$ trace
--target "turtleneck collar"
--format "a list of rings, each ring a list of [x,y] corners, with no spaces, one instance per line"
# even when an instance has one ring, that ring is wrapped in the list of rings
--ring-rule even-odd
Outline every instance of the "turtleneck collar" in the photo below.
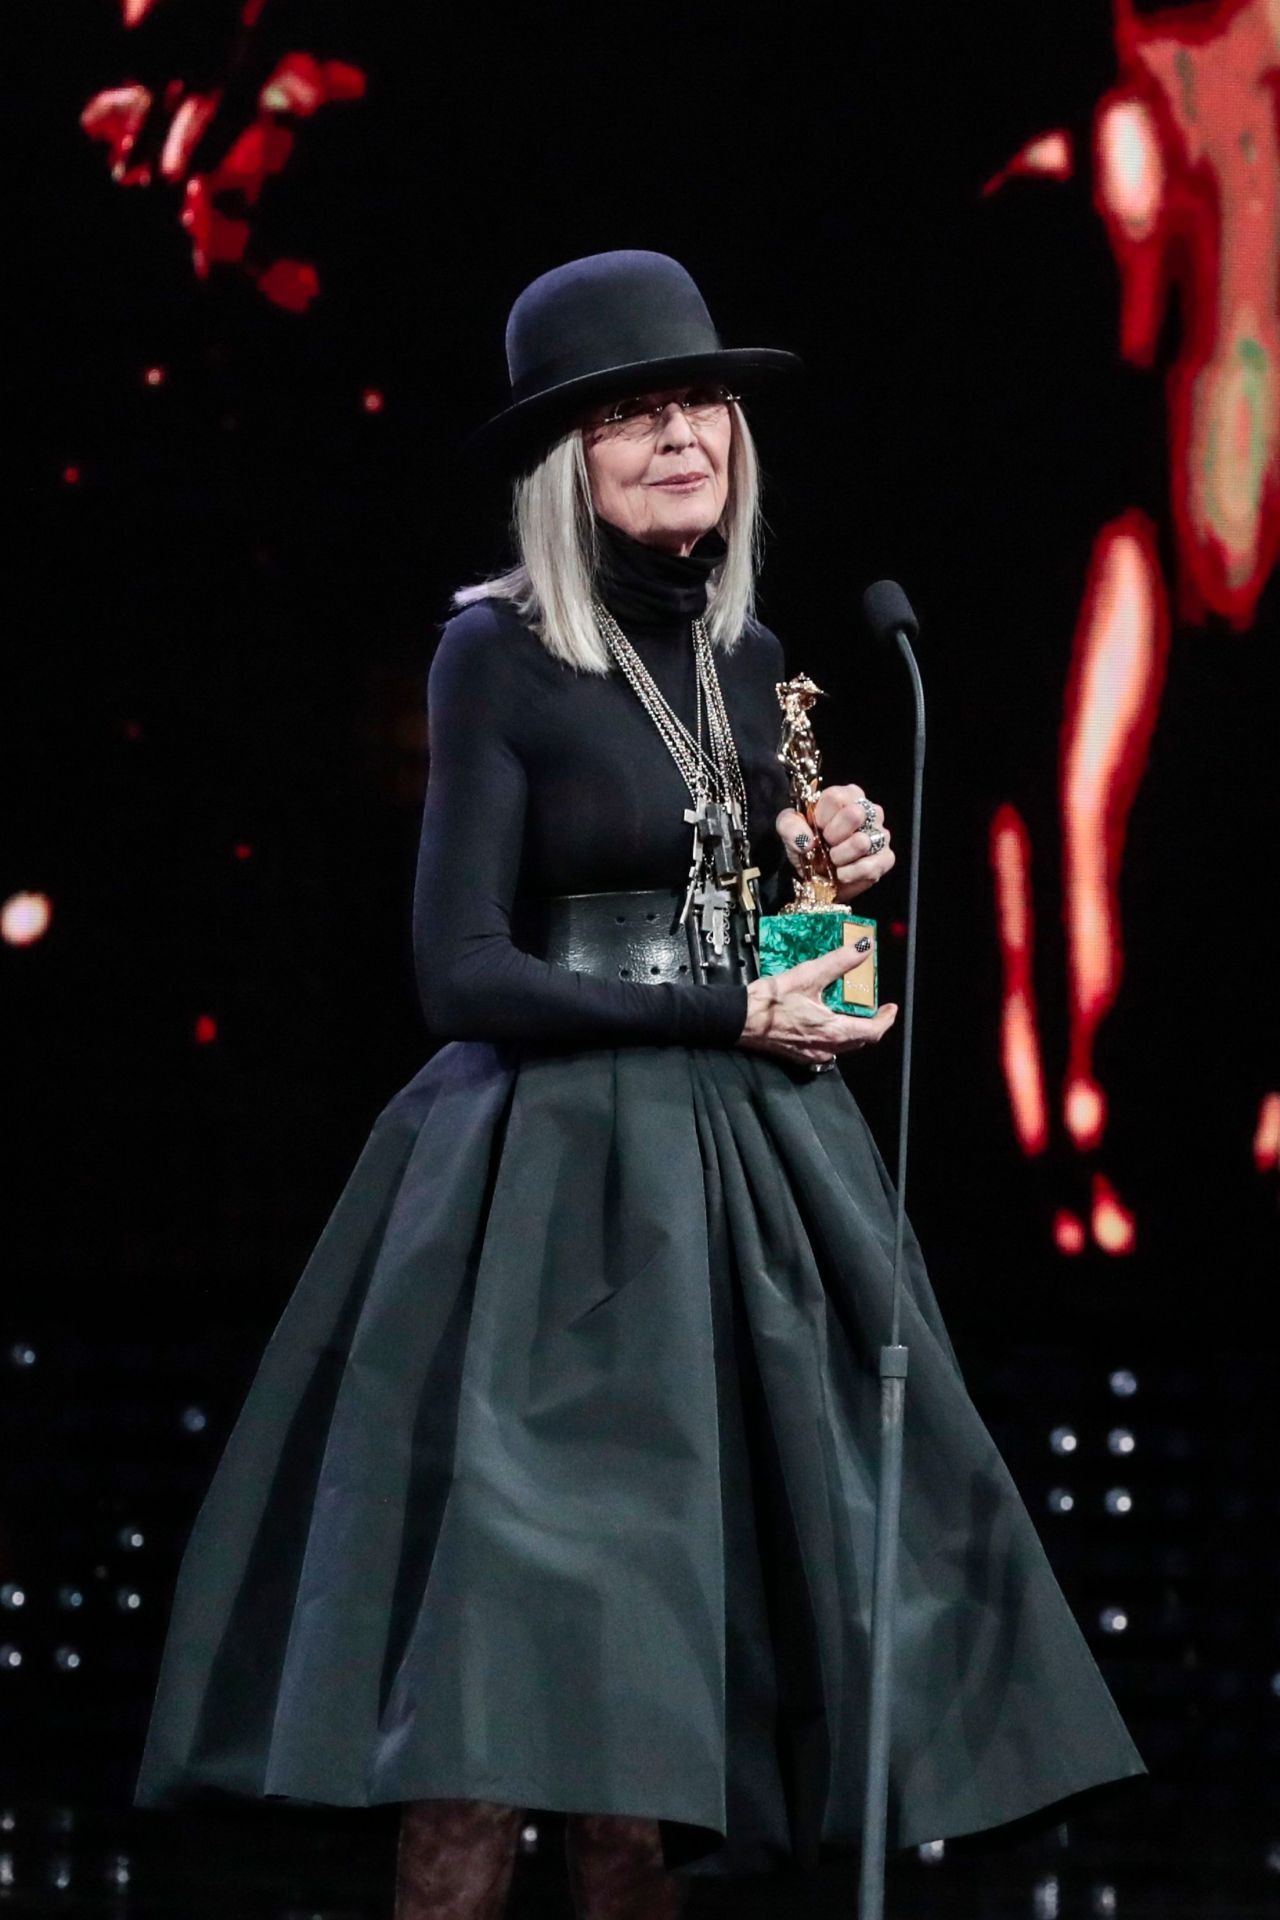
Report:
[[[599,591],[604,602],[629,638],[686,633],[691,621],[705,612],[710,574],[723,559],[727,549],[723,538],[713,530],[704,535],[692,553],[684,557],[639,542],[607,521],[596,518],[600,558]]]

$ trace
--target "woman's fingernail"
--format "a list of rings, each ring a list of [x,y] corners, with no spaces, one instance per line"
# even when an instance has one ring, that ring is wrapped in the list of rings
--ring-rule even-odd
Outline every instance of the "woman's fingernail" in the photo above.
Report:
[[[854,943],[856,952],[864,953],[870,950],[872,943],[870,937],[864,937]]]
[[[798,849],[805,850],[810,844],[810,835],[804,831],[796,835],[795,844]]]

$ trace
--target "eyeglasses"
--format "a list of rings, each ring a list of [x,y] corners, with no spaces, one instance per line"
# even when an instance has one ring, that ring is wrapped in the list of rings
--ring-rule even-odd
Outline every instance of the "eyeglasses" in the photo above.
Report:
[[[671,404],[678,405],[693,426],[707,426],[737,401],[738,396],[719,384],[689,388],[683,399],[655,403],[645,396],[630,397],[617,402],[606,414],[592,423],[595,428],[606,430],[611,436],[629,440],[639,440],[656,433]]]

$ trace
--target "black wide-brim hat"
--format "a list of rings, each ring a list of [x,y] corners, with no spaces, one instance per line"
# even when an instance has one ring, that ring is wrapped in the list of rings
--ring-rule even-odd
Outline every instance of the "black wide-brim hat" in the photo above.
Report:
[[[709,379],[727,385],[736,393],[753,392],[799,375],[803,364],[794,354],[769,347],[724,348],[701,294],[689,273],[670,256],[642,250],[621,250],[588,256],[546,272],[522,291],[511,309],[505,336],[510,389],[510,405],[471,435],[467,446],[478,455],[516,467],[530,465],[595,402]]]

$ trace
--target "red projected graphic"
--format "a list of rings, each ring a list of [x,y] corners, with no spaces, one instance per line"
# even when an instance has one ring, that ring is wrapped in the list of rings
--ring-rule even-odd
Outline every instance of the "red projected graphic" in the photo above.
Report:
[[[1146,761],[1164,675],[1169,628],[1153,530],[1143,515],[1132,511],[1102,530],[1095,545],[1076,636],[1065,704],[1060,769],[1070,995],[1070,1044],[1064,1107],[1066,1128],[1077,1146],[1090,1149],[1100,1144],[1106,1121],[1106,1100],[1093,1071],[1093,1045],[1098,1028],[1114,1002],[1123,963],[1117,883],[1129,810]]]
[[[1265,1095],[1260,1107],[1253,1142],[1254,1161],[1259,1172],[1280,1171],[1280,1091]]]
[[[361,99],[366,85],[362,70],[339,60],[319,60],[307,51],[272,49],[260,28],[270,0],[251,0],[230,9],[220,0],[184,0],[186,21],[224,47],[220,68],[199,79],[157,77],[151,85],[137,82],[98,92],[81,111],[81,127],[108,147],[113,178],[121,185],[149,185],[156,179],[183,188],[182,224],[190,237],[195,271],[204,278],[214,263],[232,264],[250,276],[267,299],[289,311],[302,312],[319,291],[319,278],[312,264],[290,259],[261,260],[253,253],[253,223],[266,180],[282,171],[294,150],[296,135],[291,123],[312,117],[324,104]],[[139,27],[152,15],[156,0],[122,0],[125,28]],[[161,69],[183,56],[171,37]],[[177,19],[176,0],[165,11]],[[225,32],[217,23],[229,14]]]
[[[1011,805],[999,808],[992,825],[991,856],[996,892],[997,916],[1004,970],[1001,1033],[1002,1063],[1010,1095],[1016,1132],[1025,1153],[1040,1153],[1048,1143],[1049,1132],[1032,969],[1033,925],[1030,885],[1030,841],[1023,819]]]
[[[1146,367],[1153,358],[1172,285],[1182,296],[1182,339],[1168,378],[1174,515],[1178,541],[1181,615],[1198,621],[1208,609],[1246,629],[1280,546],[1277,369],[1280,363],[1277,269],[1280,264],[1280,165],[1275,98],[1280,76],[1280,9],[1264,0],[1233,0],[1230,4],[1138,18],[1123,4],[1116,11],[1122,83],[1099,106],[1095,123],[1095,201],[1107,227],[1122,279],[1121,348],[1127,359]]]
[[[1280,0],[1235,0],[1138,16],[1128,0],[1115,0],[1118,83],[1098,104],[1094,125],[1094,199],[1107,231],[1121,277],[1120,351],[1134,365],[1151,366],[1172,292],[1180,298],[1181,336],[1167,379],[1178,612],[1192,624],[1216,614],[1241,632],[1249,626],[1280,549],[1280,157],[1275,101],[1280,83]],[[1150,520],[1133,508],[1098,532],[1076,629],[1061,735],[1060,800],[1069,994],[1069,1044],[1061,1116],[1068,1140],[1083,1153],[1102,1148],[1109,1110],[1093,1059],[1098,1030],[1114,1003],[1123,965],[1119,881],[1129,811],[1146,765],[1163,683],[1169,632],[1167,597]],[[1050,1139],[1031,973],[1030,841],[1019,815],[1005,805],[992,822],[991,849],[1004,973],[1002,1063],[1018,1141],[1028,1155],[1043,1151]],[[1075,164],[1070,134],[1055,129],[1030,140],[984,188],[987,195],[1018,176],[1068,179]],[[1102,1171],[1094,1170],[1089,1227],[1095,1245],[1108,1254],[1129,1254],[1138,1240],[1133,1216]],[[1267,1095],[1259,1115],[1253,1155],[1259,1168],[1273,1164],[1280,1096]],[[1059,1209],[1052,1236],[1063,1254],[1083,1251],[1085,1223]]]

